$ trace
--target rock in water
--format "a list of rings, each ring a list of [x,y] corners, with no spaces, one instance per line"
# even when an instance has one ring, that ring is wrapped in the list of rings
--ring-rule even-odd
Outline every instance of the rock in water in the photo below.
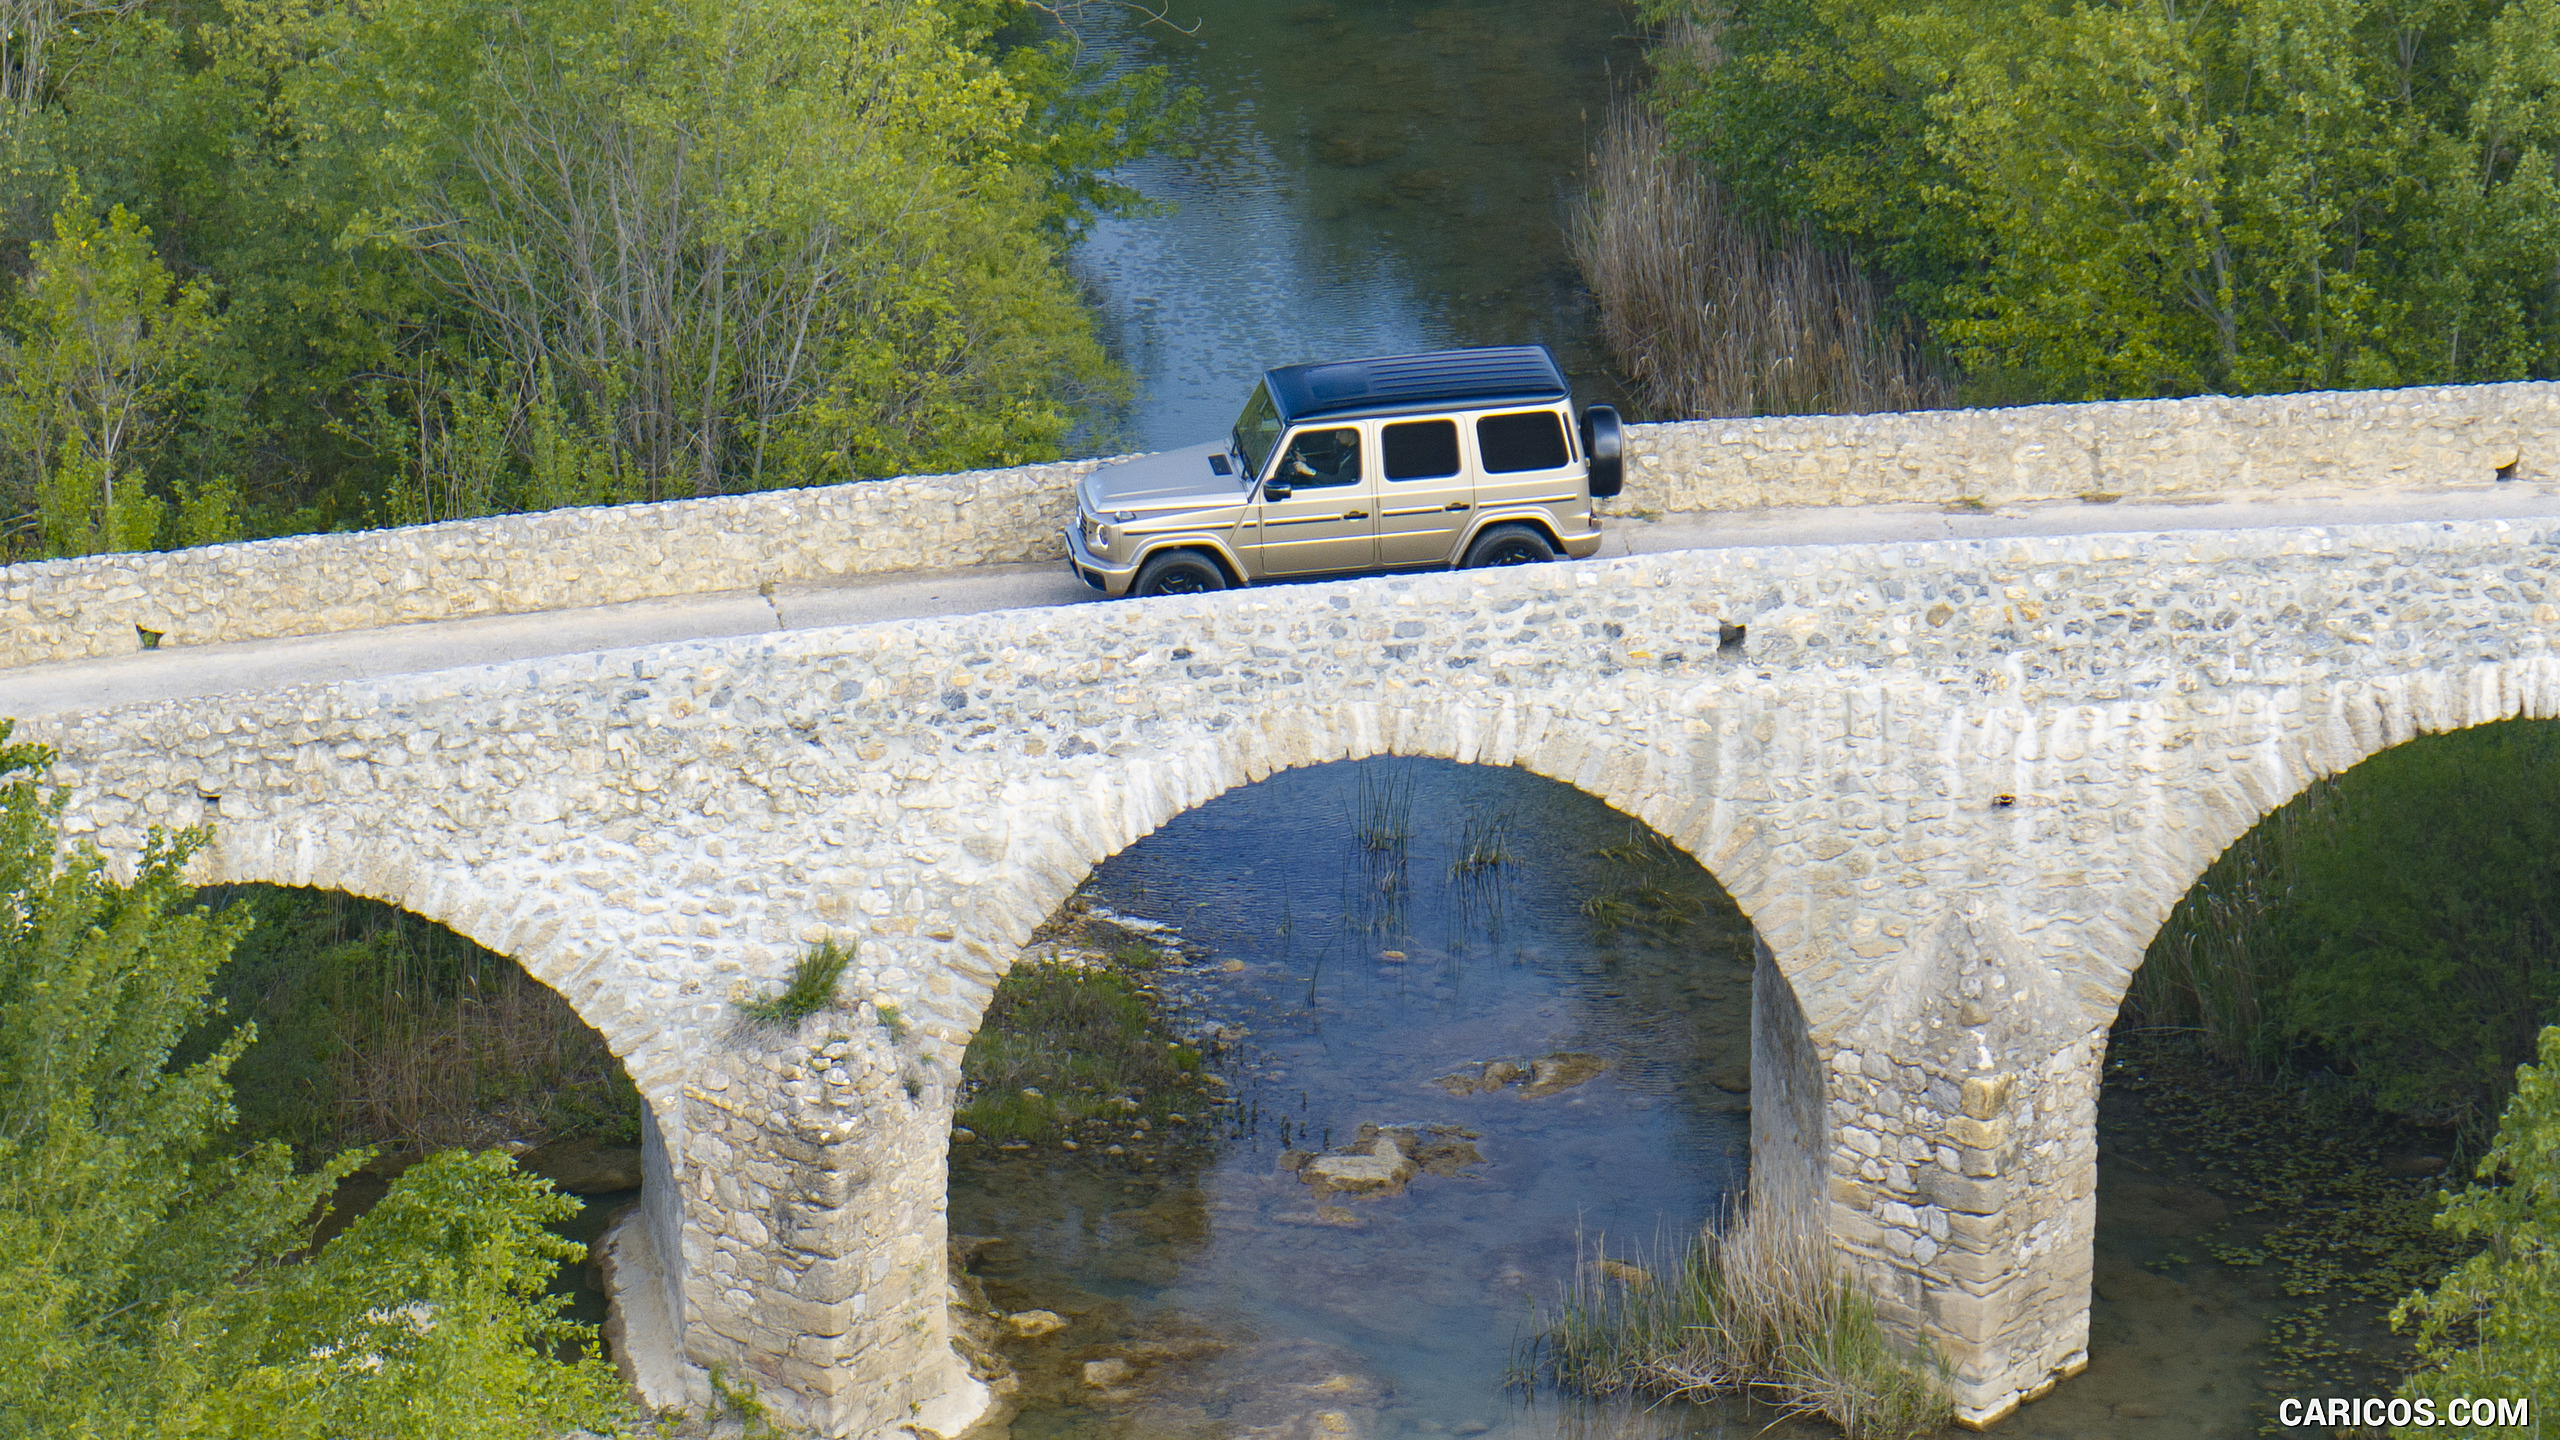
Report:
[[[637,1188],[642,1184],[641,1153],[637,1148],[608,1145],[589,1137],[553,1142],[517,1155],[518,1166],[549,1178],[557,1189],[570,1195],[596,1195]]]
[[[1022,1338],[1038,1338],[1064,1328],[1067,1322],[1054,1312],[1046,1310],[1029,1310],[1010,1314],[1005,1317],[1006,1323],[1015,1335]]]
[[[1523,1098],[1536,1099],[1581,1085],[1606,1070],[1608,1063],[1601,1055],[1579,1052],[1558,1052],[1540,1058],[1532,1063],[1529,1081],[1522,1091]]]
[[[1392,1137],[1380,1135],[1369,1141],[1366,1154],[1322,1155],[1307,1161],[1298,1172],[1311,1183],[1349,1194],[1400,1193],[1417,1170]]]

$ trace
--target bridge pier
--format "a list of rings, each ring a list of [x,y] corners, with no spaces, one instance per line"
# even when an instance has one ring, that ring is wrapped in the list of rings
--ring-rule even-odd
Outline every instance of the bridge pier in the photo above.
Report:
[[[2029,961],[1992,922],[1961,914],[1942,922],[1915,963],[1899,971],[1876,1004],[1822,1052],[1829,1146],[1824,1165],[1832,1243],[1876,1299],[1881,1320],[1907,1342],[1924,1341],[1948,1362],[1959,1422],[1985,1427],[2086,1368],[2096,1180],[2095,1110],[2107,1025],[2090,1023],[2049,970]],[[1755,1174],[1761,1164],[1755,1107]]]
[[[661,1353],[631,1353],[624,1368],[651,1405],[709,1405],[714,1378],[734,1394],[754,1394],[777,1419],[825,1436],[875,1436],[912,1426],[937,1435],[958,1434],[991,1399],[952,1347],[948,1324],[945,1167],[952,1091],[938,1067],[901,1056],[878,1027],[831,1011],[784,1032],[738,1030],[709,1052],[673,1102],[650,1113],[650,1190],[635,1234],[615,1236],[615,1335],[627,1352],[658,1344]]]

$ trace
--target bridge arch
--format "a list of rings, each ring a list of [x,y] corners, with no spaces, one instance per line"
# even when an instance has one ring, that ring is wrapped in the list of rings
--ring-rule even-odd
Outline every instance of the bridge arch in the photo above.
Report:
[[[491,868],[425,859],[409,844],[352,826],[320,828],[309,815],[288,826],[216,816],[212,843],[191,859],[187,876],[195,884],[256,884],[335,891],[385,904],[437,924],[490,952],[511,959],[535,980],[558,994],[582,1022],[599,1032],[653,1109],[672,1099],[680,1082],[669,1057],[651,1054],[658,1028],[648,1014],[614,986],[609,957],[575,934],[576,917],[564,914],[555,897],[490,875]],[[652,1059],[659,1065],[654,1075],[643,1067]]]
[[[2121,1008],[2151,943],[2178,905],[2226,851],[2320,780],[2339,777],[2375,757],[2420,739],[2513,720],[2560,718],[2560,657],[2534,655],[2440,668],[2417,668],[2384,677],[2270,691],[2248,710],[2234,706],[2221,725],[2196,737],[2197,746],[2220,745],[2227,763],[2201,777],[2156,824],[2152,860],[2123,899],[2119,924],[2091,935],[2102,947],[2090,969],[2105,981],[2090,997],[2090,1012],[2111,1019]]]

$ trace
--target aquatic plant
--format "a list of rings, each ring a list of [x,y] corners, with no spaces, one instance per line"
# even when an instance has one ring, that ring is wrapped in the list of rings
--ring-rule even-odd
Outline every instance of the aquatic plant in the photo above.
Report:
[[[1195,1090],[1203,1056],[1162,1031],[1147,993],[1131,978],[1111,969],[1037,959],[1016,965],[994,992],[985,1018],[962,1059],[964,1095],[956,1122],[992,1141],[1068,1136],[1083,1127],[1130,1123],[1143,1115],[1153,1127],[1172,1113],[1199,1109],[1207,1100]]]
[[[830,939],[812,948],[795,962],[784,988],[769,996],[739,999],[737,1005],[741,1018],[758,1028],[786,1028],[821,1010],[835,1008],[839,1004],[838,985],[854,954]]]
[[[1514,821],[1511,810],[1503,807],[1484,814],[1472,814],[1464,818],[1451,866],[1452,877],[1470,876],[1511,863],[1509,844]]]
[[[1412,838],[1412,812],[1415,796],[1415,776],[1410,765],[1364,766],[1358,770],[1352,820],[1355,837],[1364,851],[1389,853],[1402,858]]]
[[[1551,1317],[1545,1315],[1513,1366],[1515,1382],[1544,1382],[1592,1396],[1633,1395],[1691,1399],[1739,1391],[1794,1414],[1829,1418],[1855,1440],[1908,1440],[1943,1427],[1952,1416],[1947,1367],[1935,1353],[1907,1354],[1884,1332],[1872,1302],[1835,1264],[1828,1241],[1811,1229],[1731,1215],[1700,1230],[1672,1263],[1647,1267],[1595,1254],[1578,1264],[1572,1284]]]

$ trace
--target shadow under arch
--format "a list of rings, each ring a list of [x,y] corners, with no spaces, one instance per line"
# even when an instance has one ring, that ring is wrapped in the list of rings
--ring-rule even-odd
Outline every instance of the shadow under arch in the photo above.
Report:
[[[1236,1095],[1284,1106],[1301,1128],[1247,1144],[1310,1151],[1351,1145],[1354,1125],[1449,1112],[1485,1129],[1485,1155],[1499,1163],[1550,1143],[1504,1127],[1551,1124],[1569,1102],[1598,1136],[1610,1096],[1532,1100],[1494,1079],[1488,1061],[1545,1049],[1614,1048],[1644,1084],[1729,1105],[1694,1115],[1675,1098],[1662,1112],[1711,1129],[1731,1162],[1677,1150],[1628,1148],[1618,1170],[1576,1170],[1591,1216],[1619,1254],[1681,1239],[1680,1225],[1712,1218],[1748,1174],[1755,1204],[1811,1217],[1819,1191],[1821,1096],[1811,1040],[1790,986],[1712,873],[1652,829],[1583,789],[1527,769],[1383,754],[1288,767],[1192,805],[1096,866],[1088,894],[1109,911],[1175,925],[1198,958],[1167,989],[1220,992],[1202,1014],[1245,1027],[1228,1063],[1267,1062],[1295,1077],[1271,1084],[1235,1069]],[[1240,1158],[1244,1174],[1221,1182],[1221,1207],[1258,1206],[1244,1233],[1286,1236],[1306,1187],[1270,1180],[1272,1153]],[[1022,1236],[982,1207],[984,1135],[953,1151],[952,1229]],[[1606,1221],[1616,1189],[1637,1197],[1675,1188],[1650,1173],[1692,1169],[1704,1204],[1661,1234],[1645,1201]],[[1507,864],[1488,868],[1509,891],[1479,907],[1462,860],[1486,844],[1507,852]],[[1509,1029],[1532,997],[1560,996],[1573,1030]],[[1508,1171],[1497,1184],[1518,1234],[1532,1233],[1530,1193]],[[1063,1166],[1089,1166],[1097,1146],[1135,1136],[1070,1132],[1085,1150]],[[1007,1305],[1074,1312],[1050,1296],[1026,1290]],[[1674,867],[1692,877],[1696,891],[1665,893]],[[1218,1265],[1263,1241],[1222,1241]],[[1443,1092],[1439,1082],[1473,1075],[1485,1088]],[[1208,957],[1231,960],[1237,969],[1219,981]],[[1534,984],[1504,978],[1520,968],[1543,972]],[[1670,981],[1686,972],[1698,982],[1688,995]],[[1285,1192],[1240,1202],[1258,1184]],[[1691,894],[1705,900],[1696,913],[1677,912]],[[1347,1230],[1338,1247],[1370,1244]],[[1185,1281],[1222,1290],[1225,1279]],[[1725,1062],[1713,1085],[1696,1082]]]
[[[336,834],[317,834],[307,824],[287,830],[238,819],[215,819],[212,841],[189,862],[188,880],[202,886],[254,885],[332,891],[385,905],[437,925],[491,953],[506,956],[565,1001],[580,1020],[600,1034],[646,1100],[660,1108],[676,1095],[681,1078],[680,1058],[665,1043],[664,1021],[633,1001],[618,985],[606,937],[582,931],[554,897],[533,886],[517,887],[501,872],[423,861],[402,847]]]

